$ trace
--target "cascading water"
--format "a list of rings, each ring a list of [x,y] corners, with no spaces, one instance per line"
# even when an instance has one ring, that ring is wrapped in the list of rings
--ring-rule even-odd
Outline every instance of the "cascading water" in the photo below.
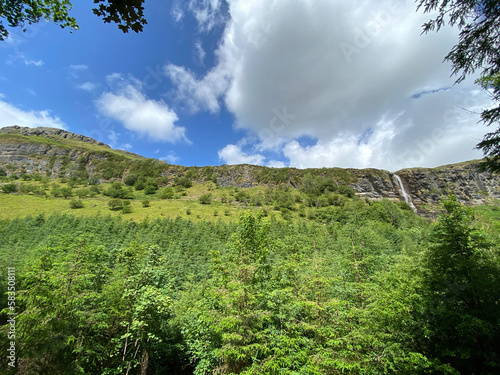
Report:
[[[398,175],[394,174],[394,178],[402,196],[403,196],[405,202],[417,213],[418,211],[414,204],[413,204],[411,196],[406,192],[403,184],[401,179]]]

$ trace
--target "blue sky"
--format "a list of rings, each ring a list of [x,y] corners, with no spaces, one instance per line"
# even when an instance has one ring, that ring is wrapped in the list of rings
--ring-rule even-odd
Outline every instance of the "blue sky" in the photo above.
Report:
[[[147,24],[142,33],[123,34],[115,25],[105,24],[93,14],[91,1],[75,3],[71,12],[81,27],[72,33],[55,25],[43,22],[28,27],[26,34],[14,28],[8,40],[0,43],[0,125],[52,126],[93,137],[114,147],[188,166],[245,163],[282,167],[376,167],[395,171],[403,167],[425,166],[430,167],[481,157],[473,148],[487,130],[478,122],[480,109],[489,104],[488,95],[473,84],[473,77],[454,87],[449,65],[442,63],[444,56],[457,41],[457,30],[446,28],[438,33],[421,36],[421,25],[431,16],[416,14],[413,0],[386,0],[375,2],[356,0],[327,1],[323,0],[206,0],[170,1],[158,0],[145,3]]]

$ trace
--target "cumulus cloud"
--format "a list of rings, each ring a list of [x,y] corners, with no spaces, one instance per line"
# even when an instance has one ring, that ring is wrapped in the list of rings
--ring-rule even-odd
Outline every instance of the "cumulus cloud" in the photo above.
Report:
[[[178,117],[174,111],[169,108],[167,104],[162,101],[158,101],[149,99],[141,92],[141,83],[132,78],[126,79],[118,74],[113,74],[108,77],[108,85],[114,88],[113,92],[104,92],[95,103],[96,107],[101,114],[112,119],[121,122],[125,128],[141,135],[147,135],[150,140],[157,141],[165,141],[173,143],[179,141],[189,142],[185,134],[185,128],[174,124],[178,121]]]
[[[219,159],[226,164],[232,165],[233,164],[253,164],[260,165],[264,163],[265,157],[259,154],[250,154],[243,152],[239,145],[229,144],[222,149],[218,151]]]
[[[27,111],[17,107],[3,100],[0,101],[0,127],[16,125],[32,127],[51,127],[63,129],[66,129],[66,124],[57,116],[53,116],[50,110],[42,110],[38,111],[32,110]],[[1,100],[5,97],[0,95]]]
[[[362,0],[341,0],[337,1],[305,0],[288,1],[229,0],[229,18],[217,52],[218,63],[202,77],[197,77],[185,67],[169,65],[165,71],[177,86],[178,97],[194,110],[219,111],[222,100],[235,117],[235,127],[244,130],[256,140],[253,148],[259,152],[255,156],[238,153],[238,146],[228,145],[218,153],[237,160],[240,155],[266,164],[265,151],[280,151],[291,166],[328,166],[375,167],[390,169],[419,165],[431,166],[481,156],[473,148],[486,130],[476,123],[480,117],[459,109],[481,108],[489,103],[488,96],[478,93],[472,79],[456,87],[450,75],[450,65],[442,63],[443,58],[456,42],[458,30],[445,27],[439,32],[421,36],[421,26],[430,16],[417,13],[414,0],[384,0],[373,2]],[[306,136],[314,140],[315,144],[301,145],[298,138]],[[431,142],[435,145],[422,151],[420,146]],[[455,113],[455,119],[446,118]]]
[[[229,76],[226,69],[222,66],[218,66],[199,80],[194,73],[184,67],[182,67],[171,64],[164,67],[165,73],[172,81],[176,87],[176,99],[186,105],[188,109],[194,113],[203,110],[208,111],[212,113],[216,113],[220,111],[220,105],[219,98],[227,91],[229,83]]]

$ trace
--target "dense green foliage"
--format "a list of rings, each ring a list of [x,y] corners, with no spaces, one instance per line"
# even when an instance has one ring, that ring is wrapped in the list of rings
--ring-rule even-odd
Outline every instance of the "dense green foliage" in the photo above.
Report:
[[[22,26],[24,31],[26,24],[30,24],[37,23],[41,20],[51,21],[57,24],[63,28],[78,29],[78,25],[74,17],[69,16],[72,5],[71,1],[65,0],[26,0],[22,1],[0,0],[0,41],[4,40],[8,35],[8,31],[2,24],[2,18],[6,21],[8,26],[13,27],[17,27]],[[93,9],[93,13],[103,18],[105,23],[109,23],[113,22],[117,24],[119,29],[126,33],[131,29],[136,32],[143,31],[143,25],[147,23],[144,17],[144,9],[143,5],[144,0],[94,0],[93,2],[100,5]]]
[[[57,215],[0,221],[0,266],[16,268],[16,365],[26,374],[381,374],[385,373],[416,374],[495,374],[500,370],[498,315],[500,317],[498,223],[490,223],[486,229],[478,226],[471,212],[451,198],[444,202],[444,212],[434,225],[389,201],[346,200],[343,205],[319,208],[315,220],[289,222],[266,217],[264,211],[243,214],[237,223],[208,222],[173,219],[134,222],[118,218]],[[3,338],[9,329],[5,308],[0,316]],[[1,273],[0,290],[7,291],[7,274]],[[0,294],[0,306],[7,307],[7,293]],[[6,353],[8,340],[0,340],[0,349]],[[8,369],[5,355],[0,360],[1,369]]]

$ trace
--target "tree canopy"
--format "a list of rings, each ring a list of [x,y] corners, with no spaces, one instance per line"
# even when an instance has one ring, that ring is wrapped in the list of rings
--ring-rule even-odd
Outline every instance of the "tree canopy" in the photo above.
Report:
[[[72,4],[70,0],[29,0],[25,1],[7,0],[0,0],[0,40],[5,40],[8,36],[8,31],[2,21],[6,21],[7,26],[12,27],[22,27],[26,32],[26,26],[37,23],[41,20],[51,21],[59,25],[63,28],[78,29],[78,24],[75,18],[70,15]],[[144,14],[143,0],[94,0],[95,7],[92,12],[98,16],[102,17],[105,23],[109,23],[113,22],[117,24],[119,29],[126,33],[130,30],[140,33],[143,29],[143,25],[147,23]]]
[[[488,126],[500,122],[500,59],[500,3],[496,0],[418,0],[418,9],[422,9],[426,13],[438,11],[438,15],[423,25],[423,32],[438,31],[447,24],[458,27],[460,31],[458,43],[452,49],[444,59],[452,63],[452,74],[458,76],[456,83],[462,82],[467,76],[479,71],[481,76],[476,82],[490,93],[495,105],[483,110],[481,117],[483,122]],[[500,171],[500,126],[494,131],[487,133],[477,147],[483,151],[487,159],[484,165],[485,169],[492,171]]]

